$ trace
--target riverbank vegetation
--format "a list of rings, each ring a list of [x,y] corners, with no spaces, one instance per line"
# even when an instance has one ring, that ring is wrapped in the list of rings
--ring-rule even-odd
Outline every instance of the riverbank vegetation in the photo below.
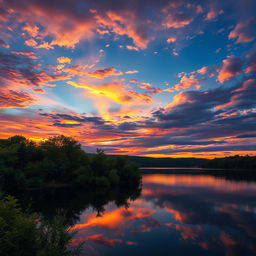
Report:
[[[41,219],[39,215],[35,213],[30,213],[27,211],[23,211],[19,206],[17,200],[10,196],[0,199],[0,255],[5,256],[75,256],[80,255],[82,246],[82,244],[76,248],[71,248],[70,246],[74,233],[70,232],[64,221],[64,218],[60,216],[55,217],[51,222],[46,221]]]
[[[105,210],[105,205],[112,202],[117,206],[129,207],[129,201],[134,200],[140,195],[141,187],[141,175],[137,165],[128,161],[126,157],[107,157],[102,150],[98,149],[96,154],[88,154],[83,151],[80,144],[72,138],[61,135],[49,138],[38,143],[29,140],[22,136],[14,136],[10,138],[0,140],[0,190],[3,195],[0,199],[0,255],[7,256],[72,256],[79,255],[82,247],[72,248],[71,243],[74,234],[68,229],[79,220],[81,212],[90,207],[96,211],[97,216],[101,216]]]
[[[128,186],[133,185],[137,186],[141,181],[141,175],[137,165],[129,161],[124,157],[107,157],[102,150],[98,149],[96,154],[90,155],[83,151],[79,142],[70,137],[60,136],[51,137],[39,143],[36,143],[21,136],[14,136],[10,138],[0,140],[0,174],[1,184],[3,188],[12,189],[17,189],[40,188],[50,186],[75,186],[79,187],[98,186],[104,187],[115,186]]]
[[[210,160],[207,161],[203,166],[203,167],[208,168],[227,169],[238,169],[243,170],[248,169],[253,170],[254,168],[256,172],[256,156],[244,156],[234,155],[236,156],[232,156],[221,158],[217,158]]]

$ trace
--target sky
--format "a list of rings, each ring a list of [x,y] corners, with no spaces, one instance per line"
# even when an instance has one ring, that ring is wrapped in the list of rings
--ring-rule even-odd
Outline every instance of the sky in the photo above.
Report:
[[[23,135],[38,142],[47,137],[62,134],[73,137],[81,143],[85,151],[92,153],[99,147],[109,154],[122,154],[159,157],[201,157],[212,158],[238,154],[243,155],[256,155],[256,0],[250,0],[157,0],[107,0],[0,0],[0,138],[7,138],[14,135]]]

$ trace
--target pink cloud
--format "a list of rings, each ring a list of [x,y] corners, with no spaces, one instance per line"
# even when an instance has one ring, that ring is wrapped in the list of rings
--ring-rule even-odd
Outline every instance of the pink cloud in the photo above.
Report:
[[[246,73],[256,73],[256,47],[252,50],[247,54],[246,53],[247,66],[245,70]]]
[[[223,83],[240,74],[242,69],[242,64],[240,59],[238,58],[233,57],[229,57],[228,59],[223,60],[223,64],[220,71],[218,75],[218,81],[221,83]]]
[[[26,45],[32,47],[36,47],[37,46],[37,42],[32,38],[31,38],[25,41],[25,43]]]
[[[139,71],[137,70],[131,70],[127,71],[124,73],[128,74],[132,74],[139,73]]]
[[[32,104],[36,102],[36,101],[29,93],[21,91],[7,90],[2,90],[0,97],[0,108],[26,108],[30,106]]]
[[[4,41],[5,40],[0,39],[0,46],[6,48],[10,48],[10,45]]]
[[[223,10],[219,10],[218,8],[211,8],[207,14],[205,19],[209,21],[212,20],[213,20],[219,15],[224,13]]]
[[[38,59],[38,56],[36,56],[36,53],[32,51],[12,51],[10,52],[17,55],[21,55],[26,56],[32,59]]]
[[[104,245],[108,247],[115,247],[116,243],[120,243],[124,242],[120,239],[112,239],[108,238],[101,234],[93,234],[95,235],[91,235],[86,238],[86,240],[92,241],[96,243],[98,243]]]
[[[252,19],[247,20],[237,24],[233,30],[231,31],[229,35],[229,39],[236,39],[236,42],[239,43],[247,43],[253,41],[256,37],[256,28],[255,30],[256,24],[256,18],[252,18]]]

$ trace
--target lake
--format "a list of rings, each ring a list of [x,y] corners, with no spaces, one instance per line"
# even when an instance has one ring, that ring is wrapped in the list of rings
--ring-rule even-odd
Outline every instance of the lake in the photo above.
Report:
[[[212,256],[220,255],[231,256],[245,256],[256,255],[256,182],[227,180],[223,178],[200,174],[177,174],[152,173],[143,175],[143,185],[141,194],[135,201],[130,200],[128,205],[120,207],[111,202],[106,205],[104,213],[99,214],[89,207],[80,214],[80,219],[72,229],[77,231],[76,237],[73,242],[73,246],[85,240],[84,255],[96,256],[101,255],[107,256],[146,255],[199,256],[203,255]]]

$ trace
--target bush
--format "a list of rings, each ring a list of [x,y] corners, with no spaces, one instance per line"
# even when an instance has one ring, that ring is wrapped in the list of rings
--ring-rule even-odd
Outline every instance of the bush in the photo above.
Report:
[[[51,223],[45,221],[41,221],[38,215],[34,213],[30,214],[22,211],[19,207],[16,199],[10,196],[8,196],[0,200],[0,255],[3,256],[71,256],[80,255],[81,250],[81,246],[73,250],[69,249],[69,245],[74,233],[68,232],[67,228],[64,224],[64,218],[59,216],[54,219]]]

